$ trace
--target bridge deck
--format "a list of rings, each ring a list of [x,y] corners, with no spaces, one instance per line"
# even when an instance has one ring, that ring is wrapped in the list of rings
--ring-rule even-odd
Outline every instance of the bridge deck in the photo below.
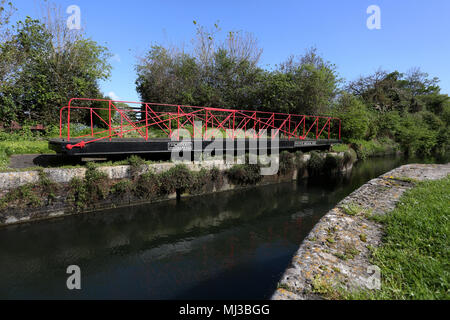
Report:
[[[221,151],[225,152],[230,149],[248,152],[267,147],[269,153],[270,151],[272,139],[223,139],[221,144],[216,141],[212,146],[213,140],[207,140],[195,139],[188,141],[173,141],[170,139],[152,139],[146,140],[142,138],[118,138],[116,139],[106,139],[89,143],[83,148],[73,148],[69,150],[66,145],[71,144],[75,144],[82,141],[82,139],[71,139],[70,142],[66,139],[53,139],[49,141],[49,147],[59,154],[63,154],[71,156],[100,156],[124,154],[166,154],[173,151],[198,152],[209,150],[214,146],[216,151]],[[341,140],[333,139],[302,140],[294,139],[279,139],[278,150],[301,150],[328,149],[331,145],[341,143]],[[90,139],[83,139],[86,143]]]

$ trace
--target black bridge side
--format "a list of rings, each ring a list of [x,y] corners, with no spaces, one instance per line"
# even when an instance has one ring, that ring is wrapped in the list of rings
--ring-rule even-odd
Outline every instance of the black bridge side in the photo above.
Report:
[[[202,140],[172,141],[169,139],[150,139],[148,140],[136,138],[122,138],[120,139],[106,139],[89,143],[83,148],[74,148],[70,150],[65,147],[69,144],[73,145],[83,140],[79,139],[71,139],[70,142],[65,139],[53,139],[49,141],[49,147],[57,153],[72,156],[101,156],[112,155],[135,154],[166,154],[174,151],[193,152],[201,152],[211,150],[226,152],[231,147],[235,150],[245,150],[245,152],[255,151],[259,148],[267,149],[270,153],[272,139],[225,139],[220,142],[212,140]],[[278,150],[324,150],[329,149],[331,145],[341,143],[341,140],[332,139],[308,140],[296,140],[280,139]],[[90,141],[86,138],[85,142]]]

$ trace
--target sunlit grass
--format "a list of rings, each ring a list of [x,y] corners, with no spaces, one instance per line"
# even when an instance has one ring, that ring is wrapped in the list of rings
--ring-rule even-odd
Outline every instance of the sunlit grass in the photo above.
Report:
[[[407,192],[401,199],[397,208],[387,215],[379,219],[384,226],[385,235],[382,246],[374,250],[371,263],[380,267],[382,280],[380,291],[366,291],[350,294],[346,298],[354,299],[450,299],[450,293],[450,245],[449,241],[450,233],[450,175],[446,178],[438,181],[421,182],[413,189]]]

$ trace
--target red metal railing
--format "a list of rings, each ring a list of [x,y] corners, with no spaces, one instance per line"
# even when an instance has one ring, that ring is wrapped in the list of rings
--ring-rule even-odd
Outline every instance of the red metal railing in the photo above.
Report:
[[[272,130],[272,138],[278,136],[289,140],[294,139],[303,140],[307,138],[315,139],[326,138],[330,139],[332,135],[336,138],[341,139],[341,119],[327,116],[317,116],[277,113],[260,111],[242,110],[163,104],[79,98],[74,98],[69,101],[68,105],[60,109],[60,138],[62,138],[64,123],[63,118],[66,110],[67,124],[67,140],[87,138],[73,145],[67,145],[68,150],[77,147],[82,148],[87,144],[106,139],[110,140],[115,137],[121,138],[128,133],[135,132],[145,140],[149,140],[149,128],[157,128],[169,137],[176,134],[175,138],[179,139],[179,129],[190,129],[191,135],[195,138],[211,139],[214,134],[210,133],[212,129],[218,129],[228,138],[234,139],[243,131],[255,139],[267,135],[268,130]],[[88,112],[88,118],[90,122],[90,133],[75,137],[71,137],[71,116],[75,112]],[[94,119],[104,125],[106,130],[95,128]],[[108,114],[107,119],[102,118],[100,110]],[[118,108],[118,103],[127,104],[127,108]],[[196,121],[201,121],[201,127],[196,126]],[[91,104],[102,104],[102,106],[95,106]],[[76,101],[79,105],[75,105]]]

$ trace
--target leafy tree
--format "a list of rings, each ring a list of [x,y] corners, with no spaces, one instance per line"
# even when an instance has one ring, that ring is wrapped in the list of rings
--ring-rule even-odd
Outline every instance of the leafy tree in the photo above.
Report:
[[[0,44],[0,61],[7,61],[8,69],[4,69],[0,74],[1,79],[0,94],[0,121],[17,120],[21,122],[27,121],[38,121],[42,123],[53,123],[55,118],[59,118],[59,109],[66,104],[71,97],[101,97],[97,80],[106,79],[109,75],[111,67],[108,62],[110,54],[106,48],[99,45],[91,39],[86,38],[81,34],[72,34],[65,25],[63,20],[55,20],[45,23],[28,17],[23,21],[18,22],[8,40]]]
[[[341,95],[336,106],[335,115],[341,119],[342,123],[341,122],[342,128],[341,129],[342,137],[347,141],[354,139],[363,139],[367,136],[369,128],[369,121],[370,117],[367,108],[361,100],[351,95],[345,93]]]

